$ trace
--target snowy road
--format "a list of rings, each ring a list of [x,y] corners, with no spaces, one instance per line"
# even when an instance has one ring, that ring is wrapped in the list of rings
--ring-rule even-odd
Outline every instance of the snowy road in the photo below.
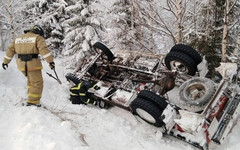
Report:
[[[5,150],[86,150],[167,150],[179,150],[183,149],[188,150],[196,149],[185,143],[176,140],[172,140],[162,137],[160,130],[147,124],[143,124],[139,122],[127,111],[117,108],[113,108],[109,110],[105,110],[90,106],[78,105],[73,105],[68,101],[69,95],[69,86],[63,75],[67,73],[63,67],[64,59],[56,59],[56,69],[63,84],[59,85],[55,80],[47,76],[45,72],[53,73],[49,68],[47,63],[43,62],[44,89],[41,103],[47,108],[25,107],[20,104],[26,97],[26,79],[16,68],[15,59],[10,63],[9,68],[5,71],[0,67],[0,144],[0,149]],[[237,150],[240,146],[240,121],[235,127],[222,146],[218,146],[213,149],[228,150]],[[3,61],[4,53],[0,51],[0,60]]]

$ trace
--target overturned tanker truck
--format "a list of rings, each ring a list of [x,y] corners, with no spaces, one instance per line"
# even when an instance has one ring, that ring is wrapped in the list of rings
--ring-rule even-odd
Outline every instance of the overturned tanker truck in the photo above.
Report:
[[[94,52],[91,57],[87,58],[81,63],[76,68],[73,72],[66,75],[67,80],[74,84],[84,81],[90,81],[100,87],[100,91],[89,87],[88,92],[92,94],[91,98],[95,99],[111,106],[116,106],[129,111],[137,118],[159,128],[163,131],[163,135],[176,137],[200,149],[208,149],[213,144],[221,144],[236,123],[239,111],[240,90],[239,85],[239,77],[237,64],[233,63],[221,63],[221,66],[215,69],[221,74],[221,78],[218,80],[211,79],[206,77],[206,73],[201,73],[198,68],[202,63],[202,57],[192,48],[186,45],[178,44],[173,47],[167,55],[155,55],[151,53],[147,53],[142,51],[117,51],[114,53],[101,42],[96,42],[93,46]]]

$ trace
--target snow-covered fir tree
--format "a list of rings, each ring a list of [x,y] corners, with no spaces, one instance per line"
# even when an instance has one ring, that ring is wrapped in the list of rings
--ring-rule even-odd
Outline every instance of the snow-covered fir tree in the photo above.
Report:
[[[95,17],[99,19],[100,25],[100,29],[96,29],[102,41],[107,44],[107,46],[111,48],[111,50],[118,49],[132,49],[133,45],[134,37],[132,32],[130,28],[130,15],[129,4],[128,0],[108,0],[102,1],[104,0],[100,0],[93,2],[90,9],[91,9]]]
[[[92,46],[95,42],[99,41],[99,37],[96,31],[97,28],[100,28],[100,23],[97,18],[95,18],[92,14],[92,10],[88,7],[91,3],[91,1],[87,1],[79,0],[81,1],[77,1],[73,4],[65,8],[65,12],[69,17],[64,21],[62,23],[64,29],[65,35],[63,42],[64,44],[63,53],[65,56],[69,55],[73,55],[74,59],[73,65],[81,61],[86,57],[90,57],[92,50]]]
[[[36,0],[30,3],[29,3],[23,11],[23,13],[26,19],[29,23],[28,23],[26,28],[30,28],[34,25],[37,24],[41,26],[44,30],[45,32],[45,36],[47,43],[49,47],[52,51],[55,56],[61,53],[63,48],[63,41],[62,43],[64,31],[62,27],[62,23],[67,17],[64,10],[65,8],[68,4],[63,0],[55,0],[51,1],[43,0]]]

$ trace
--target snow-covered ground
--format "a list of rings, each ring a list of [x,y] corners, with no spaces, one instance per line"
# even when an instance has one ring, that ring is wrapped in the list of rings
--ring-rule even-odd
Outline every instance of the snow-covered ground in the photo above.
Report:
[[[55,80],[49,77],[46,72],[54,74],[49,68],[47,63],[43,60],[43,66],[44,88],[41,104],[47,108],[28,107],[20,105],[27,97],[26,80],[23,74],[17,70],[15,60],[12,61],[6,71],[0,68],[0,144],[1,150],[87,150],[166,150],[181,150],[179,149],[191,150],[196,149],[191,146],[183,142],[169,138],[163,137],[159,129],[144,123],[139,122],[128,112],[116,107],[106,110],[91,106],[79,105],[72,105],[69,101],[69,87],[68,83],[65,79],[64,75],[68,72],[64,67],[65,59],[55,59],[57,73],[62,82],[62,85],[58,84]],[[214,148],[219,150],[237,150],[240,146],[240,121],[238,123],[223,144]],[[0,60],[3,61],[4,53],[0,51]]]

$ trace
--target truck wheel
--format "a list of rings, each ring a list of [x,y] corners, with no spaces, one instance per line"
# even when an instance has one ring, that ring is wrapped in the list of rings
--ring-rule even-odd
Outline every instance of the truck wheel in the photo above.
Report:
[[[180,52],[186,54],[192,58],[196,63],[197,64],[201,63],[202,62],[202,58],[198,52],[194,49],[186,45],[182,44],[178,44],[174,46],[173,46],[170,51],[170,52],[175,51]]]
[[[142,90],[138,95],[139,98],[140,96],[140,98],[148,100],[154,102],[156,104],[163,110],[167,107],[168,104],[164,98],[151,91],[146,90]]]
[[[195,77],[197,78],[193,78],[183,83],[179,88],[178,95],[180,104],[180,108],[185,109],[192,112],[198,112],[202,111],[211,99],[215,92],[215,83],[211,80],[207,78],[199,77]]]
[[[67,80],[67,81],[72,82],[77,85],[82,81],[75,75],[77,74],[69,73],[65,75],[65,76]]]
[[[175,70],[181,73],[190,75],[194,76],[197,70],[197,65],[193,59],[187,55],[183,53],[174,51],[173,51],[169,53],[168,53],[165,58],[165,64],[169,70]]]
[[[145,121],[150,124],[157,127],[160,127],[164,125],[164,123],[161,118],[161,117],[163,110],[158,107],[157,105],[150,101],[143,99],[139,97],[137,97],[130,105],[130,107],[132,111],[133,114],[138,116]]]
[[[94,47],[96,52],[98,53],[102,53],[102,58],[106,60],[108,60],[112,62],[112,61],[114,57],[113,53],[111,52],[109,48],[106,48],[108,47],[103,44],[104,43],[98,42],[97,42],[92,46]],[[100,50],[102,51],[99,51]]]

